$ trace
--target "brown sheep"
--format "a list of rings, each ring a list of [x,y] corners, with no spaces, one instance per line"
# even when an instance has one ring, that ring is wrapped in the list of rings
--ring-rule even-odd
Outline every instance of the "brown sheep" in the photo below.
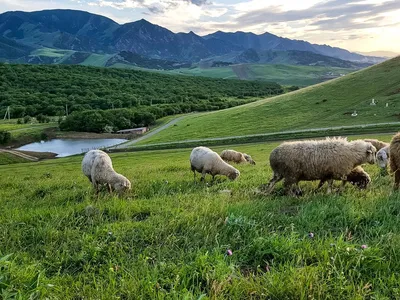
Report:
[[[400,133],[399,131],[392,139],[390,145],[390,155],[389,153],[390,159],[389,161],[391,172],[395,173],[394,174],[394,187],[393,185],[394,190],[398,190],[400,185]]]
[[[229,150],[224,150],[220,155],[220,156],[224,161],[229,162],[242,163],[249,162],[249,163],[254,165],[256,164],[250,155],[233,150]]]
[[[275,184],[285,178],[284,186],[286,191],[292,192],[292,185],[295,185],[297,194],[299,191],[298,182],[304,180],[308,181],[315,180],[328,180],[328,193],[331,191],[333,180],[346,180],[347,176],[355,167],[364,163],[375,164],[375,158],[376,148],[370,143],[360,140],[350,142],[343,138],[326,139],[324,140],[309,140],[283,143],[272,151],[270,155],[270,164],[273,171],[273,177],[268,184],[267,193],[271,192]]]
[[[388,144],[390,143],[388,143],[381,141],[380,141],[376,139],[364,139],[365,142],[368,142],[372,144],[376,149],[378,151],[383,148],[390,145]]]
[[[364,169],[360,166],[358,166],[352,170],[346,177],[346,178],[347,179],[342,181],[342,188],[348,182],[356,186],[361,189],[365,189],[367,186],[371,181],[371,179],[368,173],[364,171]],[[317,188],[317,190],[321,188],[328,179],[328,178],[321,180]]]

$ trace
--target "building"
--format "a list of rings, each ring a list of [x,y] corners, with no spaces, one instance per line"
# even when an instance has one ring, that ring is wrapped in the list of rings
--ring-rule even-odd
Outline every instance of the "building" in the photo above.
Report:
[[[147,127],[141,127],[137,128],[125,129],[117,131],[118,134],[135,134],[139,135],[143,134],[149,130],[149,128]]]

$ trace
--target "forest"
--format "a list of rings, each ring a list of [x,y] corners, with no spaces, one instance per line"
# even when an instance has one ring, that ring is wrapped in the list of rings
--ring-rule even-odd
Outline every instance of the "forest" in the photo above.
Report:
[[[27,116],[68,116],[61,128],[67,130],[102,132],[106,129],[100,125],[107,124],[115,130],[137,125],[150,125],[157,119],[163,116],[196,111],[206,111],[222,109],[243,104],[254,100],[258,97],[264,97],[283,93],[283,89],[279,84],[259,81],[249,81],[214,79],[203,77],[192,77],[181,75],[167,75],[155,72],[121,69],[60,65],[22,65],[0,64],[0,115],[4,115],[7,107],[10,107],[11,118],[23,118]],[[89,116],[99,121],[97,125],[89,124]],[[123,114],[122,122],[113,116]]]

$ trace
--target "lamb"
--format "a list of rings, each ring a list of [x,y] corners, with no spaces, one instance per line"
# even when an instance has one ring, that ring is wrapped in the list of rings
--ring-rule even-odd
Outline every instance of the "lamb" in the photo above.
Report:
[[[212,175],[212,180],[214,181],[216,175],[226,175],[229,179],[234,180],[240,176],[240,172],[237,169],[225,162],[223,160],[217,153],[206,147],[197,147],[192,150],[190,157],[191,170],[193,171],[194,175],[194,180],[196,180],[196,171],[202,174],[201,181],[205,180],[205,176],[207,173]]]
[[[364,170],[361,166],[357,166],[346,176],[346,180],[342,180],[342,187],[348,182],[356,186],[361,189],[365,189],[367,186],[371,181],[371,179],[368,173],[364,171]],[[321,188],[328,179],[328,178],[321,180],[317,188],[317,190]]]
[[[383,169],[386,169],[387,166],[389,161],[390,153],[390,147],[389,145],[380,149],[376,154],[376,160],[379,167]]]
[[[372,144],[376,149],[378,151],[383,148],[390,145],[388,144],[390,143],[388,143],[381,141],[380,141],[376,139],[364,139],[365,142],[368,142]]]
[[[113,192],[111,191],[114,190],[119,193],[126,191],[131,189],[131,184],[129,180],[122,175],[117,173],[113,168],[111,159],[108,154],[100,150],[92,150],[86,153],[82,161],[82,171],[92,184],[98,194],[101,184],[106,184],[109,192]]]
[[[249,162],[249,163],[254,165],[256,164],[250,155],[233,150],[223,150],[220,156],[224,161],[229,162],[229,161],[237,163]]]
[[[375,164],[375,157],[376,149],[371,143],[360,140],[350,142],[343,138],[328,138],[324,140],[311,140],[292,142],[285,142],[273,150],[270,155],[270,164],[273,171],[273,177],[267,185],[267,193],[271,193],[276,183],[285,178],[284,186],[286,191],[292,192],[291,188],[294,183],[297,193],[301,192],[298,186],[298,182],[302,180],[310,181],[313,180],[328,180],[328,193],[331,192],[333,180],[346,180],[347,176],[355,167],[364,163]]]
[[[393,188],[394,190],[398,190],[400,186],[400,133],[399,131],[392,139],[390,145],[390,158],[389,162],[391,171],[392,172],[394,173],[394,184]]]

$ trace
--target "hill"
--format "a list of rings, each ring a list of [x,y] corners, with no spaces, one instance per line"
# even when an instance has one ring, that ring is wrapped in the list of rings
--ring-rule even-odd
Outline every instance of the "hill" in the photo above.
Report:
[[[216,79],[162,74],[161,73],[122,69],[111,69],[79,66],[57,65],[22,65],[0,64],[0,115],[4,116],[6,107],[10,105],[12,118],[18,118],[27,115],[34,116],[41,114],[52,116],[64,116],[66,107],[69,113],[76,111],[95,109],[106,110],[115,108],[148,108],[158,113],[172,114],[195,111],[211,110],[230,107],[252,101],[259,97],[282,93],[283,91],[280,85],[274,83]]]
[[[400,217],[400,194],[391,192],[392,177],[379,175],[377,166],[369,165],[364,168],[373,179],[367,190],[361,191],[350,185],[340,194],[325,195],[325,190],[315,193],[317,182],[300,182],[304,195],[300,198],[281,196],[280,184],[274,194],[268,197],[255,194],[255,190],[272,177],[270,168],[264,164],[275,144],[237,145],[233,149],[251,154],[258,165],[236,165],[242,174],[237,181],[232,182],[220,176],[213,185],[208,174],[206,183],[194,182],[188,161],[190,149],[111,154],[114,168],[132,181],[133,190],[120,197],[103,193],[96,197],[88,179],[81,172],[81,156],[39,162],[0,166],[0,227],[2,240],[0,244],[1,294],[3,299],[17,295],[21,299],[227,299],[304,299],[306,294],[309,299],[395,299],[399,297],[397,275],[400,271]],[[390,136],[370,136],[388,141]],[[214,150],[220,153],[223,148],[217,146]]]
[[[27,12],[17,11],[0,14],[0,36],[17,41],[22,44],[37,48],[43,47],[101,54],[114,54],[124,51],[131,52],[151,58],[185,62],[197,62],[202,59],[250,49],[286,51],[290,50],[307,51],[322,55],[335,57],[344,60],[371,63],[375,63],[383,60],[382,58],[365,56],[347,51],[343,49],[322,45],[311,44],[305,41],[292,40],[267,33],[260,35],[242,32],[230,33],[219,32],[203,37],[192,32],[186,33],[174,33],[167,29],[149,22],[143,19],[138,21],[120,25],[108,18],[82,11],[68,10],[43,10],[45,11]]]
[[[367,63],[353,62],[344,60],[329,56],[318,54],[308,51],[289,50],[285,51],[263,50],[256,50],[251,48],[235,55],[232,53],[222,56],[206,59],[201,61],[201,65],[204,65],[208,62],[214,63],[215,62],[228,62],[237,64],[242,63],[273,64],[301,65],[310,66],[319,66],[332,67],[349,68],[360,69],[372,65],[372,63]]]
[[[231,64],[227,66],[209,67],[200,64],[196,67],[186,68],[182,68],[171,71],[167,73],[195,76],[202,76],[216,78],[232,79],[251,80],[276,82],[282,85],[292,86],[293,85],[303,87],[319,83],[339,77],[354,71],[354,69],[317,66],[285,65],[280,64],[276,65],[268,64]]]
[[[211,113],[194,115],[181,120],[175,126],[168,128],[144,141],[142,143],[155,143],[208,138],[213,138],[276,132],[286,130],[337,126],[344,125],[366,124],[399,121],[400,109],[400,56],[380,64],[327,82],[302,89],[297,91],[234,108]],[[370,105],[373,97],[377,105]],[[354,111],[358,111],[356,117],[351,116]]]

